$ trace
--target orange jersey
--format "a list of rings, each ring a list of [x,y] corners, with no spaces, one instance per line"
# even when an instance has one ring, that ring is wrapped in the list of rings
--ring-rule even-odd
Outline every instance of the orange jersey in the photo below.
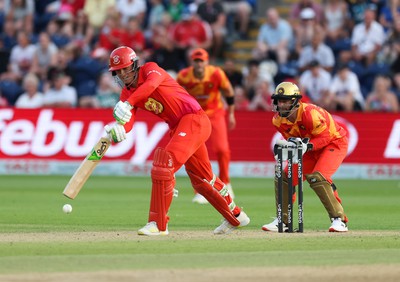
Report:
[[[286,139],[293,137],[310,138],[310,141],[313,145],[313,151],[321,149],[335,140],[345,137],[348,133],[339,124],[334,121],[330,113],[315,105],[301,102],[297,114],[296,121],[293,123],[286,118],[280,117],[277,112],[273,118],[272,123],[282,135]]]
[[[203,109],[209,116],[219,111],[224,111],[224,104],[222,100],[221,93],[220,89],[228,90],[232,87],[229,80],[226,75],[224,71],[220,68],[212,65],[208,65],[205,69],[205,75],[203,79],[194,78],[193,67],[189,67],[182,70],[178,73],[177,81],[181,85],[188,91],[190,95],[194,96],[199,103]]]
[[[133,114],[130,122],[125,125],[125,129],[128,133],[132,129],[135,118],[135,115],[138,108],[148,111],[158,116],[166,122],[171,129],[175,128],[179,121],[184,115],[197,113],[203,110],[192,96],[188,94],[186,90],[179,85],[169,74],[155,63],[149,62],[140,67],[138,71],[138,82],[136,88],[129,87],[131,88],[124,87],[121,93],[120,101],[127,101],[134,107],[132,111]]]

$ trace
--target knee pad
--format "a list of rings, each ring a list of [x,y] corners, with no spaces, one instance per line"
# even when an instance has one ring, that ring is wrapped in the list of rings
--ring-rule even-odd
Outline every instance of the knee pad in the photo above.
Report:
[[[330,218],[340,218],[344,221],[346,217],[344,213],[344,209],[334,194],[333,189],[331,185],[324,177],[320,172],[316,172],[311,174],[306,175],[306,178],[311,187],[317,195],[327,211]]]

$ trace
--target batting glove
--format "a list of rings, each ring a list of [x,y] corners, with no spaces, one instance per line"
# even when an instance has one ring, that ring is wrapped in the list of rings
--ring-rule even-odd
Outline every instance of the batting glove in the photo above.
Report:
[[[119,101],[114,108],[113,113],[113,115],[116,121],[121,124],[123,125],[130,121],[132,114],[131,110],[133,109],[133,105],[132,107],[128,102],[125,102]]]
[[[117,123],[116,122],[113,126],[107,125],[104,127],[107,133],[114,142],[117,143],[124,141],[126,138],[126,133],[125,129],[121,124]]]

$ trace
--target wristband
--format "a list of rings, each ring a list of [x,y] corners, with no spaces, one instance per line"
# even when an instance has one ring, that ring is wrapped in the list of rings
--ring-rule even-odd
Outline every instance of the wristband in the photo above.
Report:
[[[234,103],[234,96],[228,96],[227,98],[226,96],[226,101],[228,105],[233,105]]]

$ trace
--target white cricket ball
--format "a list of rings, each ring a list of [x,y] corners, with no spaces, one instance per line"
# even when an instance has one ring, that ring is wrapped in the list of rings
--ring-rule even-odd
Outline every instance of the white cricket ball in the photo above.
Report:
[[[62,209],[64,213],[68,214],[72,212],[72,206],[70,204],[66,204],[62,207],[64,208]]]

